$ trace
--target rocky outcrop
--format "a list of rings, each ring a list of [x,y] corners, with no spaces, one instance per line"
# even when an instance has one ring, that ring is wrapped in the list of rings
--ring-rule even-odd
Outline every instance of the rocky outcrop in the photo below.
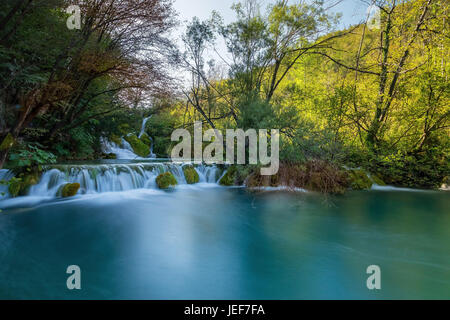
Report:
[[[40,171],[36,168],[29,168],[27,172],[21,173],[16,177],[12,178],[8,183],[9,184],[8,189],[9,195],[12,197],[23,196],[27,194],[30,187],[38,183],[40,178]]]
[[[145,157],[149,156],[150,152],[150,147],[141,141],[137,136],[133,134],[129,134],[129,135],[124,136],[124,138],[131,146],[135,154],[141,157]]]
[[[193,166],[189,165],[183,167],[183,172],[187,183],[190,184],[194,184],[199,182],[199,176],[197,172]]]
[[[60,188],[59,193],[62,197],[71,197],[76,195],[80,187],[80,184],[78,183],[67,183]]]
[[[162,189],[167,189],[171,187],[175,186],[178,184],[176,179],[172,173],[170,172],[166,172],[161,174],[156,178],[156,183],[159,188]]]

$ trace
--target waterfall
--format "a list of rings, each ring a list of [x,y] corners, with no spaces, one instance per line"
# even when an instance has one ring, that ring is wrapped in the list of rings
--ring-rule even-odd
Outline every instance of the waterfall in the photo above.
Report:
[[[101,138],[102,149],[104,153],[112,153],[116,155],[116,159],[129,160],[137,159],[138,160],[142,160],[147,159],[156,158],[156,156],[153,152],[153,138],[149,137],[151,142],[150,151],[150,155],[146,158],[142,158],[135,154],[131,146],[126,140],[122,138],[121,144],[117,145],[116,143],[112,142],[105,138]],[[150,116],[143,119],[140,131],[138,136],[140,139],[145,132],[146,123],[150,120],[152,116]]]
[[[145,133],[145,129],[147,121],[151,119],[152,115],[151,115],[148,117],[144,118],[142,124],[140,132],[138,137],[141,138],[141,136]]]
[[[157,189],[156,178],[159,174],[166,172],[171,172],[175,177],[179,185],[187,184],[186,183],[182,167],[189,163],[156,162],[145,162],[141,163],[115,164],[108,164],[92,165],[88,164],[76,165],[52,165],[45,167],[39,182],[30,188],[27,196],[38,196],[55,197],[60,187],[67,183],[80,183],[79,194],[92,194],[108,192],[114,192],[138,189]],[[223,171],[214,165],[206,165],[202,164],[194,166],[199,176],[200,183],[216,184]],[[7,170],[0,170],[0,180],[8,180],[13,177],[12,173]],[[3,192],[7,192],[7,186],[2,186]]]

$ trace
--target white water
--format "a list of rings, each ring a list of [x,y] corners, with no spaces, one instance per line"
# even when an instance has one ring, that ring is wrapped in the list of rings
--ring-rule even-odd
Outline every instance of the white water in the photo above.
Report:
[[[156,177],[160,174],[166,172],[171,172],[175,177],[179,185],[187,185],[183,171],[183,166],[188,165],[179,163],[165,162],[167,163],[143,163],[121,164],[79,165],[65,165],[49,166],[42,175],[39,183],[31,187],[27,196],[56,197],[60,187],[67,183],[80,183],[80,188],[77,194],[91,194],[124,191],[138,189],[158,189],[156,182]],[[220,169],[215,166],[200,165],[195,168],[202,184],[217,184],[221,174]],[[7,170],[0,170],[0,179],[9,180],[13,175]],[[3,186],[5,192],[7,192],[6,186]]]
[[[153,152],[153,142],[151,137],[149,137],[152,143],[150,147],[150,153],[147,158],[143,158],[135,154],[130,144],[126,140],[122,138],[122,141],[120,145],[115,144],[117,143],[112,142],[105,138],[101,139],[102,148],[104,153],[112,153],[116,155],[116,159],[129,160],[137,160],[152,159],[157,157]],[[142,123],[140,132],[138,136],[140,139],[145,132],[146,123],[150,120],[152,116],[144,118]]]
[[[152,115],[151,116],[144,118],[142,124],[140,132],[138,137],[141,138],[141,137],[145,132],[146,123],[151,119]]]

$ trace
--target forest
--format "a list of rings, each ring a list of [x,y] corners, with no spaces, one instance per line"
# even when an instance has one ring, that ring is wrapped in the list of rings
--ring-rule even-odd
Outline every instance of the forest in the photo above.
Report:
[[[450,90],[448,57],[450,40],[448,15],[450,2],[443,0],[373,0],[379,14],[378,24],[371,15],[364,21],[343,30],[339,29],[340,14],[331,14],[323,0],[301,1],[277,0],[266,7],[253,0],[243,0],[234,4],[235,20],[227,24],[219,12],[213,12],[208,20],[193,19],[184,26],[182,40],[178,42],[174,39],[175,29],[180,23],[171,0],[3,0],[0,4],[0,166],[14,171],[21,187],[34,183],[43,165],[81,160],[114,159],[115,154],[105,152],[102,146],[105,140],[119,143],[123,136],[129,142],[136,154],[146,158],[151,150],[159,158],[169,158],[172,148],[171,133],[178,128],[193,130],[193,121],[202,121],[204,129],[280,129],[280,170],[276,176],[259,176],[258,165],[232,166],[220,182],[225,185],[245,184],[250,186],[287,185],[330,193],[341,193],[347,189],[366,189],[373,179],[376,183],[413,188],[436,189],[449,184],[450,160]],[[80,8],[81,24],[79,29],[67,27],[72,15],[65,10],[72,4]],[[227,50],[226,58],[215,51],[218,42],[225,43]],[[145,135],[137,135],[146,116]]]

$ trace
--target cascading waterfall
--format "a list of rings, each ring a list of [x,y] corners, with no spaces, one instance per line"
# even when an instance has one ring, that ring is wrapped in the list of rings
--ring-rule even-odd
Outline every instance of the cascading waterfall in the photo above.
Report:
[[[111,164],[89,165],[85,164],[81,165],[54,165],[46,167],[44,172],[41,177],[39,183],[31,187],[28,193],[29,196],[45,196],[53,197],[57,195],[59,189],[66,183],[80,183],[79,194],[90,194],[131,190],[136,189],[157,189],[156,182],[156,177],[160,174],[166,172],[171,172],[175,177],[179,185],[187,184],[186,183],[182,167],[189,163],[156,162],[148,163]],[[200,183],[207,183],[216,184],[222,174],[222,170],[214,165],[199,164],[194,166],[199,176]],[[11,172],[7,170],[0,170],[0,180],[8,180],[13,176]],[[4,192],[7,192],[7,188],[3,186]]]
[[[112,153],[116,155],[116,159],[129,160],[135,159],[140,160],[156,158],[156,156],[153,152],[153,141],[151,137],[149,137],[151,142],[150,153],[147,158],[140,157],[134,153],[133,149],[129,143],[123,138],[120,145],[116,144],[117,143],[112,142],[105,138],[101,138],[101,141],[103,152],[108,153]],[[145,132],[146,123],[150,120],[152,116],[150,116],[143,119],[140,131],[138,136],[140,139]]]

